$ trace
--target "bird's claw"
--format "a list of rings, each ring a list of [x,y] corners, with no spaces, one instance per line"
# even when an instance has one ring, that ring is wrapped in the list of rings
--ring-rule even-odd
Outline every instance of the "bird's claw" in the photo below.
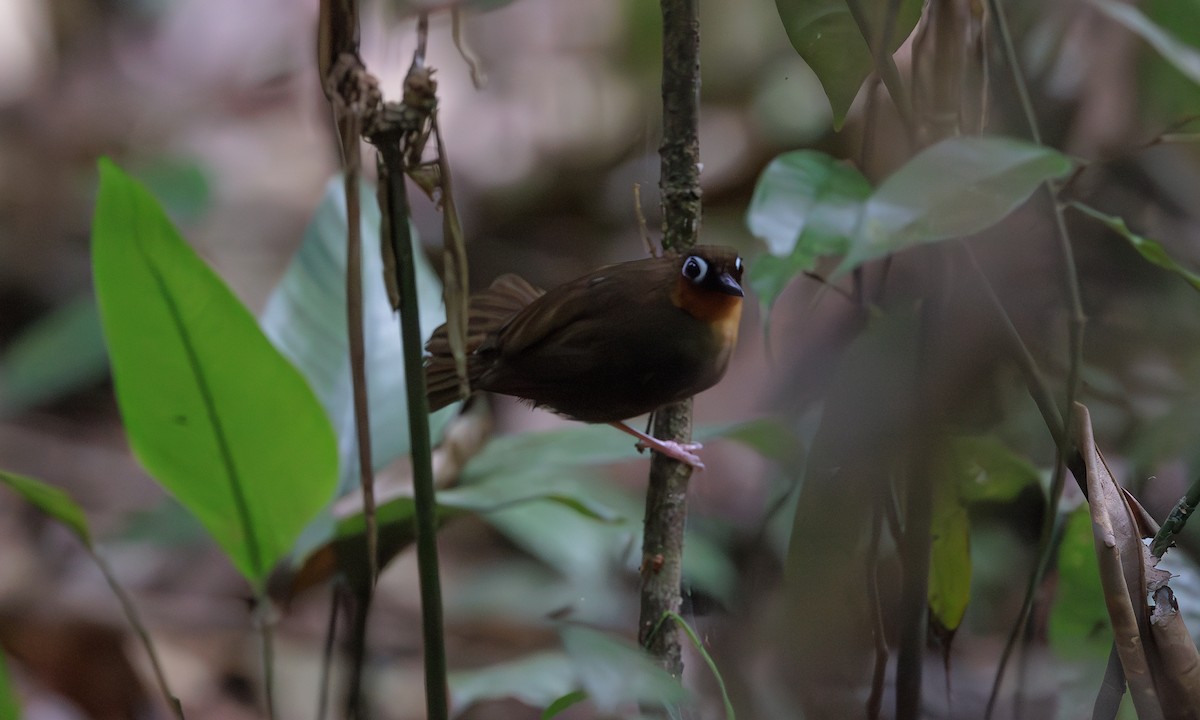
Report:
[[[695,453],[703,448],[702,443],[680,443],[672,441],[659,440],[657,445],[650,445],[643,441],[638,441],[635,446],[639,452],[644,452],[647,448],[656,451],[663,455],[690,466],[697,470],[705,470],[705,465]]]

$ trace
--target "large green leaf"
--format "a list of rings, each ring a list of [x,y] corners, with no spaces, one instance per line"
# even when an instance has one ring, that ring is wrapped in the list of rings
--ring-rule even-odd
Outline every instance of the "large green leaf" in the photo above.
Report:
[[[330,181],[323,200],[306,230],[301,247],[271,295],[260,320],[265,334],[305,375],[331,419],[339,439],[340,493],[358,485],[359,478],[347,333],[346,287],[346,204],[341,180]],[[408,419],[403,354],[398,321],[387,298],[379,249],[380,211],[373,192],[362,192],[361,223],[363,250],[363,295],[364,331],[373,464],[376,470],[409,451]],[[441,285],[419,245],[413,232],[420,319],[423,337],[427,337],[444,319]],[[449,408],[434,415],[431,430],[435,436],[455,410]]]
[[[545,651],[506,662],[494,663],[477,670],[453,672],[448,677],[455,715],[459,714],[478,702],[512,698],[534,708],[546,707],[579,687],[576,671],[565,653],[560,651]]]
[[[0,483],[6,485],[28,502],[66,526],[84,545],[91,547],[92,541],[86,517],[79,505],[62,490],[35,479],[9,472],[0,471]]]
[[[1041,474],[1028,460],[1015,454],[1001,439],[993,435],[956,437],[952,440],[951,450],[960,480],[958,491],[963,503],[986,501],[1005,502],[1014,500],[1025,488],[1038,485]]]
[[[133,450],[147,470],[193,512],[242,573],[257,587],[333,493],[337,476],[337,448],[329,420],[302,375],[269,343],[248,311],[216,275],[181,238],[151,194],[110,162],[100,161],[100,188],[93,225],[93,262],[96,290],[121,413]]]
[[[577,626],[566,626],[561,633],[562,641],[583,686],[595,705],[602,713],[611,712],[625,703],[659,704],[669,707],[677,706],[688,698],[688,692],[639,647],[594,630]]]
[[[1057,557],[1058,581],[1049,619],[1048,633],[1051,646],[1057,653],[1067,658],[1093,657],[1098,658],[1107,655],[1112,643],[1112,631],[1105,603],[1098,562],[1094,549],[1094,534],[1089,510],[1086,505],[1072,512],[1066,522]]]
[[[863,82],[874,67],[869,47],[853,17],[847,0],[776,0],[777,9],[792,45],[819,78],[832,107],[835,129],[840,129],[848,110]],[[892,31],[886,45],[889,53],[894,52],[909,35],[920,17],[922,2],[918,0],[900,0]],[[870,33],[878,38],[885,29],[889,7],[894,4],[889,0],[856,0],[867,19]]]
[[[969,235],[987,228],[1002,219],[1026,200],[1042,182],[1068,174],[1073,167],[1070,159],[1051,149],[1009,138],[993,137],[956,137],[939,142],[916,155],[880,185],[866,203],[849,251],[838,269],[840,274],[863,263],[916,245]]]
[[[845,253],[861,217],[863,203],[871,194],[871,186],[864,176],[854,168],[824,153],[806,150],[786,153],[773,160],[759,178],[747,215],[747,224],[751,232],[766,243],[770,255],[759,259],[749,267],[749,283],[765,306],[768,310],[788,282],[799,273],[813,270],[819,257]]]

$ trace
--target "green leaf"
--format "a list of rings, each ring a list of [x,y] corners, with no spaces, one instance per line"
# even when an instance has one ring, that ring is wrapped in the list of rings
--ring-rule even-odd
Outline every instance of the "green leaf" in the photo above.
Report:
[[[1014,139],[995,137],[956,137],[939,142],[915,156],[881,184],[866,203],[862,218],[847,254],[835,274],[844,273],[868,261],[917,245],[973,234],[998,222],[1024,202],[1042,182],[1065,175],[1072,170],[1072,161],[1056,151]]]
[[[1070,659],[1089,657],[1101,658],[1108,654],[1112,641],[1111,627],[1094,546],[1094,533],[1089,509],[1085,504],[1071,513],[1066,522],[1058,551],[1057,565],[1059,578],[1050,614],[1048,631],[1051,647],[1061,656]]]
[[[871,186],[864,176],[854,168],[826,154],[814,151],[797,151],[783,154],[771,162],[759,178],[747,215],[747,224],[752,234],[765,242],[771,255],[759,259],[749,267],[749,283],[768,310],[789,281],[799,273],[813,270],[821,256],[845,253],[861,218],[863,202],[871,195]]]
[[[306,231],[300,248],[268,300],[260,322],[268,338],[303,372],[332,420],[339,439],[340,494],[358,485],[359,479],[348,346],[345,278],[347,217],[343,188],[340,178],[329,182],[325,195]],[[363,191],[360,211],[363,249],[363,299],[367,386],[371,419],[372,459],[376,471],[409,451],[407,395],[398,320],[387,299],[379,248],[380,211],[373,192]],[[421,249],[413,232],[422,337],[427,337],[444,319],[441,284]],[[433,415],[430,430],[435,438],[456,409],[450,407]]]
[[[562,696],[546,707],[541,716],[541,720],[551,720],[568,708],[583,701],[587,700],[587,693],[581,690],[576,690]]]
[[[932,617],[944,630],[953,631],[959,627],[969,602],[971,581],[970,533],[968,514],[958,495],[960,480],[952,465],[948,465],[947,472],[939,473],[934,480],[928,601]]]
[[[7,668],[7,663],[4,652],[0,649],[0,718],[7,720],[20,720],[21,714],[21,708],[11,682]]]
[[[38,480],[13,473],[0,471],[0,482],[8,486],[25,500],[63,524],[86,546],[91,547],[92,543],[87,520],[80,506],[63,491]]]
[[[1194,83],[1200,84],[1200,50],[1185,43],[1149,19],[1136,6],[1107,0],[1091,0],[1095,6],[1111,18],[1139,36],[1148,43],[1165,59]]]
[[[669,707],[677,706],[689,697],[687,691],[639,647],[619,640],[597,631],[577,626],[567,626],[561,632],[562,642],[577,672],[584,689],[602,714],[612,712],[624,703],[659,704]]]
[[[960,479],[958,491],[963,503],[994,501],[992,502],[1006,502],[1014,500],[1027,486],[1038,486],[1041,474],[1028,460],[1017,455],[995,435],[958,437],[953,440],[951,449],[956,463],[956,472]]]
[[[1160,243],[1132,232],[1122,218],[1108,215],[1080,202],[1071,202],[1071,207],[1088,216],[1099,221],[1118,234],[1125,238],[1144,259],[1159,267],[1176,273],[1196,289],[1200,291],[1200,275],[1181,266],[1171,257]]]
[[[449,676],[450,692],[455,713],[459,714],[478,702],[511,698],[533,707],[546,707],[578,688],[576,672],[566,654],[560,651],[546,651],[510,661],[492,664],[477,670],[451,672]]]
[[[329,500],[336,482],[337,448],[329,421],[303,376],[267,341],[252,317],[220,279],[181,238],[152,196],[110,161],[100,161],[100,186],[93,226],[93,262],[96,290],[121,413],[134,453],[152,475],[193,512],[242,573],[259,588],[272,566],[291,548],[301,530]]]
[[[107,376],[108,360],[95,299],[89,295],[68,302],[25,330],[10,346],[0,359],[0,414],[11,415],[64,396],[72,392],[100,382]]]
[[[869,47],[851,14],[846,0],[776,0],[776,5],[791,44],[819,78],[831,105],[835,129],[840,129],[847,113],[863,82],[874,67]],[[887,40],[888,53],[894,52],[910,34],[920,16],[922,4],[919,0],[901,0],[891,36]],[[890,4],[889,0],[856,0],[867,18],[871,34],[880,34],[884,29]]]

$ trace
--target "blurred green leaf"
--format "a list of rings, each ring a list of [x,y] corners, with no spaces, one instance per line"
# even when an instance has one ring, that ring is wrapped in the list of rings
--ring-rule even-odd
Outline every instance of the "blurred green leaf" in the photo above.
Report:
[[[994,435],[957,437],[953,440],[951,450],[955,459],[960,479],[959,492],[962,501],[966,503],[991,501],[1000,502],[1013,501],[1026,487],[1039,485],[1041,474],[1028,460],[1015,454],[1004,442]]]
[[[11,682],[7,667],[7,662],[4,652],[0,648],[0,718],[7,720],[21,720],[21,708]]]
[[[302,375],[266,340],[252,317],[219,278],[181,238],[154,198],[107,159],[100,161],[100,187],[93,226],[93,264],[101,317],[112,363],[118,402],[134,453],[151,474],[194,513],[242,573],[258,587],[276,561],[290,550],[303,526],[328,502],[336,483],[337,449],[329,421]]]
[[[340,178],[328,183],[325,196],[305,232],[303,243],[268,300],[260,321],[267,338],[304,374],[331,419],[338,437],[340,474],[339,495],[357,486],[359,481],[348,344],[345,278],[347,220],[344,194]],[[367,380],[374,470],[409,452],[407,395],[398,320],[387,299],[379,248],[380,211],[373,192],[363,189],[361,207],[363,255],[363,302]],[[413,237],[422,336],[427,338],[444,319],[441,284],[420,247],[414,230]],[[432,415],[431,432],[435,439],[456,410],[452,406]]]
[[[976,233],[998,222],[1024,202],[1042,182],[1068,174],[1072,168],[1072,161],[1056,151],[1014,139],[998,137],[955,137],[937,143],[912,158],[880,185],[866,202],[861,220],[848,252],[835,274],[844,273],[866,262],[915,245],[934,242]]]
[[[200,164],[194,160],[162,157],[133,169],[130,173],[143,183],[162,205],[165,211],[177,221],[193,220],[201,216],[211,205],[211,192],[209,179]]]
[[[1105,14],[1139,36],[1153,47],[1165,59],[1194,83],[1200,84],[1200,50],[1187,44],[1151,20],[1136,6],[1111,0],[1092,0],[1093,4]]]
[[[1072,512],[1066,522],[1057,555],[1058,581],[1049,619],[1048,633],[1051,647],[1062,657],[1072,659],[1089,657],[1102,658],[1108,654],[1112,643],[1112,632],[1094,546],[1093,526],[1088,506],[1084,505]]]
[[[766,243],[770,255],[759,258],[749,266],[749,282],[767,311],[790,280],[800,273],[813,270],[820,257],[845,253],[861,218],[862,204],[871,194],[871,186],[864,176],[854,168],[823,153],[805,150],[785,153],[771,162],[758,180],[747,215],[747,223],[751,233]]]
[[[454,716],[458,716],[475,704],[484,701],[512,698],[532,707],[539,708],[546,707],[568,695],[578,687],[577,673],[566,654],[560,651],[547,651],[509,661],[492,664],[476,670],[452,672],[448,675]]]
[[[95,299],[91,294],[67,302],[28,328],[13,342],[0,359],[0,414],[12,415],[64,396],[93,384],[98,384],[107,377],[108,360]]]
[[[1157,52],[1145,52],[1139,63],[1137,85],[1139,105],[1155,125],[1164,122],[1174,123],[1180,118],[1192,117],[1200,112],[1200,85]],[[1168,28],[1177,39],[1193,48],[1200,48],[1200,3],[1195,0],[1147,0],[1137,5],[1158,27]]]
[[[63,491],[38,480],[21,475],[0,471],[0,482],[6,485],[28,502],[66,526],[85,546],[92,547],[92,542],[86,517],[78,504]]]
[[[624,703],[661,704],[669,708],[679,705],[689,697],[687,691],[640,648],[597,631],[577,626],[567,626],[561,632],[563,644],[585,690],[601,713],[612,712]]]
[[[699,426],[695,432],[695,439],[706,443],[713,439],[721,438],[739,443],[755,451],[764,458],[782,462],[799,461],[802,449],[802,443],[793,430],[779,418],[764,417],[748,421],[712,426]]]
[[[840,129],[847,113],[863,82],[873,69],[873,61],[868,45],[850,12],[847,0],[776,0],[776,6],[791,44],[819,78],[831,105],[835,129]],[[922,4],[919,0],[900,0],[892,34],[887,39],[887,52],[894,52],[910,34],[920,16]],[[886,0],[858,0],[871,32],[879,34],[884,31],[890,3]]]
[[[970,533],[968,514],[959,497],[958,491],[961,481],[952,463],[947,463],[946,469],[934,478],[928,599],[931,617],[944,629],[952,632],[959,627],[970,599],[971,576]]]
[[[1176,273],[1196,289],[1200,291],[1200,275],[1181,266],[1170,256],[1160,243],[1132,232],[1122,218],[1108,215],[1082,203],[1072,202],[1071,207],[1088,216],[1099,221],[1118,234],[1125,238],[1144,259],[1159,267]]]
[[[541,716],[541,720],[551,720],[568,708],[583,701],[587,700],[587,694],[581,690],[576,690],[562,696],[546,707]]]

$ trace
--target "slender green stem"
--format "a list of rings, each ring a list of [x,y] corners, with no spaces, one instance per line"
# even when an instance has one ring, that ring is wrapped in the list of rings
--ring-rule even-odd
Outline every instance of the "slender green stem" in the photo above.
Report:
[[[1057,460],[1039,541],[1039,559],[1030,580],[1018,622],[1006,644],[987,705],[986,718],[991,717],[1002,681],[1006,664],[1029,616],[1036,597],[1036,589],[1049,565],[1053,546],[1052,539],[1065,478],[1064,465],[1073,461],[1073,452],[1069,447],[1072,430],[1072,408],[1078,393],[1083,351],[1083,340],[1086,317],[1083,310],[1078,274],[1070,236],[1066,224],[1062,206],[1057,199],[1057,184],[1052,180],[1044,184],[1053,209],[1056,232],[1063,260],[1071,312],[1069,323],[1069,364],[1061,437],[1057,443]],[[1005,14],[998,0],[988,1],[1002,43],[1003,49],[1033,141],[1041,146],[1042,139],[1033,106],[1014,46]]]
[[[126,617],[146,652],[159,689],[168,706],[179,720],[185,720],[181,703],[170,690],[160,661],[148,631],[143,623],[132,599],[118,582],[110,565],[91,545],[84,543],[85,550],[99,569],[110,588],[118,600]]]
[[[1163,523],[1155,536],[1152,546],[1152,552],[1157,557],[1162,557],[1175,538],[1183,529],[1189,517],[1200,504],[1200,479],[1197,479],[1190,487],[1184,497],[1180,499]]]
[[[385,206],[390,236],[382,240],[392,246],[401,301],[400,319],[404,356],[414,490],[416,540],[423,626],[427,720],[445,720],[448,716],[448,706],[442,604],[436,538],[437,520],[430,433],[413,251],[408,217],[409,209],[404,181],[405,175],[404,156],[395,142],[383,142],[378,145],[382,159]]]

